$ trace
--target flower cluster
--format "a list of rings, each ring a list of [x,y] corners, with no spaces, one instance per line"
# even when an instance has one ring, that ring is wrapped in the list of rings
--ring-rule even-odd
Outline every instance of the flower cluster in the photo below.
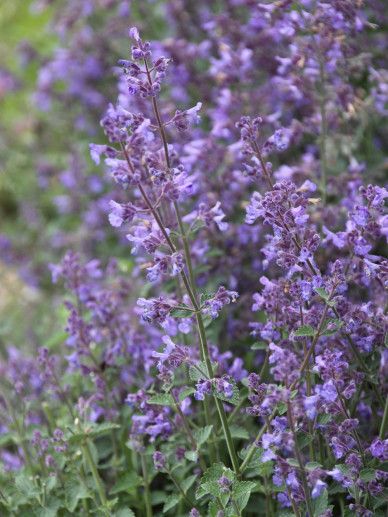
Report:
[[[217,6],[203,0],[145,1],[138,9],[119,0],[91,2],[71,0],[60,8],[56,25],[65,46],[40,67],[35,98],[43,110],[63,102],[70,106],[64,122],[76,132],[65,135],[67,167],[60,171],[42,156],[37,178],[46,194],[58,175],[53,205],[64,226],[42,230],[42,241],[67,252],[48,266],[54,285],[63,284],[67,294],[64,304],[46,287],[58,331],[45,339],[37,328],[26,336],[29,347],[3,346],[0,355],[0,513],[134,515],[181,514],[231,517],[256,514],[259,507],[267,517],[286,515],[328,517],[336,515],[383,516],[387,505],[388,414],[387,291],[388,284],[386,188],[382,185],[384,136],[380,117],[386,115],[386,72],[375,18],[382,17],[378,0],[366,6],[352,0],[254,3],[249,0],[222,0]],[[140,28],[129,28],[130,50],[111,72],[129,14]],[[169,35],[159,43],[142,37],[161,24],[161,13],[167,20]],[[16,262],[12,242],[3,239],[7,263]],[[85,132],[89,144],[90,159],[85,156]],[[98,131],[96,113],[105,111]]]

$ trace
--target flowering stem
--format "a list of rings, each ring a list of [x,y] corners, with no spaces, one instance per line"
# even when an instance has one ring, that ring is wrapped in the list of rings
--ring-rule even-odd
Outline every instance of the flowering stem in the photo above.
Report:
[[[181,272],[182,278],[196,313],[196,319],[198,331],[200,339],[201,353],[206,366],[207,374],[210,379],[214,377],[206,335],[204,324],[197,297],[194,274],[191,259],[191,255],[187,237],[179,209],[178,204],[175,202],[173,203],[178,224],[182,238],[185,258],[190,280],[187,277],[184,271]],[[224,433],[233,468],[237,474],[239,470],[238,460],[224,408],[220,400],[215,398],[216,406]],[[164,126],[161,117],[156,98],[153,95],[152,100],[153,108],[164,149],[166,165],[169,170],[171,165],[168,148],[168,144]],[[144,59],[144,62],[149,84],[152,85],[152,80],[146,59]],[[210,416],[205,404],[205,414],[208,420]],[[158,225],[163,224],[157,220]],[[171,239],[166,239],[168,243]],[[167,231],[162,234],[167,234]],[[174,251],[176,246],[173,246]]]
[[[237,475],[239,472],[239,464],[228,422],[224,408],[221,401],[216,397],[214,397],[216,406],[220,419],[232,465],[235,472]],[[200,337],[200,342],[208,376],[213,379],[214,374],[210,358],[209,348],[207,342],[205,329],[201,313],[197,312],[196,316],[197,324]]]
[[[176,478],[172,473],[172,472],[168,470],[167,473],[173,482],[176,487],[183,497],[186,502],[193,508],[195,508],[195,504],[186,494],[179,482]]]
[[[380,428],[379,436],[381,440],[384,440],[387,430],[388,426],[388,394],[386,398],[384,410],[383,417]]]
[[[310,492],[307,481],[306,473],[301,454],[297,443],[297,439],[294,419],[293,417],[292,406],[289,399],[287,404],[288,408],[288,418],[291,431],[293,436],[294,442],[294,447],[295,453],[300,470],[303,488],[305,494],[306,504],[308,511],[309,515],[314,516],[313,508],[311,500]]]
[[[253,443],[251,445],[240,467],[240,472],[243,473],[246,469],[256,449],[256,444],[261,438],[268,428],[270,423],[277,414],[277,410],[276,408],[266,420],[265,423],[256,436]]]
[[[314,336],[310,347],[305,356],[301,366],[300,367],[299,373],[302,374],[308,365],[310,358],[314,351],[319,338],[323,329],[326,319],[327,313],[329,308],[329,304],[326,304],[319,323],[318,328]],[[329,302],[332,296],[333,292],[329,296]],[[292,386],[295,387],[295,381]]]
[[[9,401],[5,394],[5,389],[2,394],[3,399],[8,412],[11,416],[13,422],[22,448],[25,461],[27,467],[31,474],[35,473],[34,463],[32,459],[31,455],[26,443],[26,439],[23,431],[17,416],[15,412],[14,407]]]
[[[153,516],[151,500],[151,496],[149,486],[149,481],[147,464],[146,459],[144,454],[140,454],[141,458],[141,462],[143,478],[144,486],[144,500],[146,512],[146,517],[151,517]]]
[[[172,398],[173,396],[175,410],[176,410],[180,417],[187,434],[193,450],[197,450],[197,445],[189,424],[186,417],[182,411],[176,398],[174,394],[171,392]],[[200,455],[199,459],[202,470],[205,471],[207,467],[207,466],[204,460]]]
[[[104,486],[100,476],[98,472],[97,466],[93,458],[90,448],[89,442],[87,440],[82,446],[82,451],[87,462],[91,470],[92,474],[102,506],[107,510],[108,506],[108,501],[105,492]]]

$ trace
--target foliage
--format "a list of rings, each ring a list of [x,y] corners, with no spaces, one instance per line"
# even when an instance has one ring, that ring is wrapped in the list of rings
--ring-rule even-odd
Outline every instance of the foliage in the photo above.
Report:
[[[388,283],[386,191],[384,187],[388,74],[385,49],[386,19],[384,4],[374,0],[366,5],[352,0],[254,3],[249,0],[54,1],[37,0],[0,6],[3,59],[0,64],[1,152],[0,212],[3,222],[1,268],[5,288],[0,307],[4,322],[0,328],[0,514],[24,516],[109,515],[120,517],[163,515],[218,516],[384,516],[387,509],[388,422],[387,381],[388,349],[387,289]]]

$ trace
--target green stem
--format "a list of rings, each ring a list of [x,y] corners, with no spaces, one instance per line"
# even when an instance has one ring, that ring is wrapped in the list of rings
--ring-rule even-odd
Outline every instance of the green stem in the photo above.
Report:
[[[236,474],[239,474],[239,461],[235,449],[228,422],[224,408],[221,401],[216,397],[214,397],[215,402],[221,423],[229,454],[233,468]],[[202,351],[204,358],[208,377],[213,379],[214,374],[210,358],[209,348],[207,342],[205,329],[201,313],[197,312],[196,317]]]
[[[379,436],[383,441],[385,437],[387,432],[388,424],[388,395],[386,398],[383,416],[380,428]]]
[[[188,497],[184,491],[180,483],[170,471],[167,471],[168,474],[176,487],[183,497],[186,502],[193,508],[195,508],[195,502]]]
[[[187,419],[182,411],[176,398],[174,394],[172,393],[170,394],[172,395],[174,402],[174,407],[176,411],[179,415],[181,419],[183,425],[186,431],[189,440],[193,450],[197,450],[197,445],[193,434],[191,430],[190,425]],[[201,455],[199,455],[199,459],[202,470],[205,471],[207,467],[206,464]]]
[[[87,440],[82,446],[82,451],[87,462],[90,468],[97,490],[102,505],[107,511],[108,507],[108,501],[105,492],[104,486],[100,476],[98,472],[97,466],[93,458],[90,448],[89,442]]]
[[[153,516],[150,491],[149,484],[148,471],[146,459],[144,454],[141,454],[141,462],[142,470],[144,485],[144,500],[146,512],[146,517],[151,517]]]
[[[9,401],[3,390],[2,396],[4,400],[8,413],[10,414],[18,436],[23,452],[27,468],[33,474],[35,471],[34,463],[31,456],[30,452],[26,443],[26,439],[19,421],[14,409],[14,406]]]
[[[276,408],[266,420],[265,423],[256,436],[254,441],[249,448],[245,458],[240,467],[240,472],[243,473],[246,469],[256,449],[257,449],[256,442],[258,442],[266,431],[270,423],[277,414],[277,410]]]
[[[197,298],[195,281],[191,259],[189,244],[177,203],[174,203],[174,207],[178,224],[182,238],[186,264],[189,274],[189,279],[183,270],[181,273],[182,279],[196,313],[197,328],[199,333],[201,348],[201,353],[205,362],[208,376],[212,379],[214,375],[210,358],[205,329]],[[216,406],[224,433],[230,458],[235,472],[238,473],[239,465],[232,438],[223,406],[220,400],[215,398]],[[160,134],[163,145],[167,169],[171,168],[167,139],[164,127],[159,110],[156,98],[152,96],[152,103]],[[161,228],[165,226],[158,216],[156,220],[171,249],[170,240],[166,231]],[[145,58],[144,62],[149,84],[152,85],[152,80],[146,59]],[[139,183],[139,187],[144,198],[146,194]],[[210,415],[205,405],[205,414],[208,419]],[[172,249],[176,251],[175,246],[172,244]],[[151,210],[150,204],[147,204]],[[153,212],[155,218],[155,209]]]
[[[301,454],[298,446],[297,439],[295,424],[293,416],[292,407],[289,400],[287,404],[288,408],[288,418],[291,431],[293,436],[294,442],[294,448],[301,475],[303,490],[305,494],[306,505],[310,516],[314,515],[310,491],[308,485],[306,473]]]

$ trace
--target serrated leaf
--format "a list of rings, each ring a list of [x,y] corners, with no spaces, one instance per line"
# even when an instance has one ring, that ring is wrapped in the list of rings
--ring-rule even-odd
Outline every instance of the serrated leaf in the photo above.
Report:
[[[321,425],[325,425],[329,423],[332,419],[332,415],[327,413],[328,414],[323,414],[318,416],[318,423]]]
[[[341,473],[345,476],[349,478],[352,478],[352,473],[350,469],[351,468],[344,464],[337,464],[333,467],[339,469]]]
[[[218,480],[212,480],[201,484],[200,488],[202,495],[210,495],[218,500],[225,507],[227,504],[231,495],[229,491],[225,491],[219,484]],[[199,491],[197,491],[197,498],[199,498]]]
[[[249,440],[249,435],[248,431],[244,428],[240,426],[231,424],[233,425],[230,425],[230,430],[232,437],[232,438],[239,439]]]
[[[376,509],[386,504],[386,503],[388,499],[388,489],[385,489],[384,491],[377,496],[372,497],[372,499],[373,509],[377,510]]]
[[[194,474],[185,479],[181,482],[181,486],[185,494],[186,494],[188,490],[189,490],[196,480],[197,479],[197,475]]]
[[[237,504],[240,511],[241,511],[247,506],[252,490],[256,487],[256,483],[249,481],[235,481],[233,488],[232,497]]]
[[[222,476],[226,476],[229,479],[233,481],[235,477],[233,472],[222,463],[215,463],[205,471],[201,478],[199,487],[196,493],[197,500],[207,494],[212,494],[215,498],[222,494],[218,481]]]
[[[305,468],[310,471],[314,470],[318,468],[322,468],[322,465],[318,462],[308,462],[305,464]]]
[[[213,393],[217,398],[221,400],[229,403],[233,405],[238,405],[240,399],[240,395],[239,390],[234,380],[229,381],[232,383],[233,387],[233,394],[230,398],[225,396],[222,392],[218,392],[214,387],[213,389]]]
[[[173,494],[168,496],[167,497],[165,503],[163,507],[163,513],[165,513],[173,508],[180,502],[181,498],[182,497],[175,494]]]
[[[309,325],[304,325],[300,327],[294,332],[294,335],[297,337],[308,337],[313,336],[315,335],[315,331],[313,327]]]
[[[108,433],[113,430],[119,429],[120,425],[114,423],[108,422],[104,422],[102,423],[89,423],[81,430],[77,427],[74,429],[72,429],[72,433],[68,436],[68,440],[72,443],[78,443],[82,441],[86,438],[95,438],[103,435]]]
[[[181,392],[179,395],[179,401],[181,402],[186,398],[195,393],[195,389],[192,387],[188,387],[181,391]]]
[[[193,311],[191,309],[187,308],[188,309],[180,308],[175,308],[170,311],[170,315],[175,318],[187,318],[192,316],[193,315]]]
[[[114,515],[116,517],[136,517],[134,511],[129,508],[121,508],[117,510]]]
[[[18,492],[25,497],[29,499],[36,498],[39,494],[39,490],[33,480],[28,476],[24,474],[20,474],[15,477],[15,486]]]
[[[374,480],[376,476],[376,472],[375,469],[369,468],[365,468],[361,470],[359,476],[360,479],[365,482],[369,482]]]
[[[321,335],[326,336],[331,336],[338,332],[343,325],[342,321],[338,319],[329,319],[329,320],[325,322],[325,326],[323,331]],[[328,329],[328,328],[330,326],[334,328]]]
[[[300,449],[303,449],[313,441],[314,437],[308,433],[300,432],[297,437],[297,439],[298,445]]]
[[[194,435],[197,445],[198,448],[208,440],[212,431],[214,425],[210,425],[203,428],[194,431]]]
[[[38,508],[34,511],[34,515],[37,517],[56,517],[58,513],[59,508],[63,505],[62,504],[61,500],[56,497],[52,496],[50,496],[46,499],[44,507],[40,507]]]
[[[268,344],[264,342],[256,342],[251,346],[251,350],[267,350],[268,346]]]
[[[149,404],[159,405],[166,406],[173,406],[175,405],[174,400],[171,394],[170,394],[164,393],[166,394],[157,394],[150,397],[147,402]]]
[[[121,492],[125,492],[129,490],[137,487],[141,485],[142,481],[141,477],[134,472],[128,472],[121,476],[111,490],[109,494],[116,494]]]
[[[191,380],[196,381],[207,378],[207,367],[205,362],[202,361],[197,364],[197,368],[191,366],[189,370],[189,375]],[[217,363],[212,363],[213,371],[216,371],[218,366]]]
[[[192,462],[195,462],[195,464],[198,460],[198,455],[197,451],[186,451],[185,454],[185,458]]]
[[[327,489],[323,490],[319,497],[313,500],[313,505],[314,517],[320,517],[328,508],[328,494]]]
[[[329,299],[329,295],[325,289],[323,288],[315,288],[315,290],[320,297],[326,301]]]
[[[86,429],[86,433],[91,437],[96,437],[107,433],[113,430],[119,429],[120,425],[114,423],[108,422],[102,422],[104,423],[94,424],[91,430]]]
[[[71,477],[66,479],[64,487],[65,495],[66,506],[68,510],[72,513],[74,512],[80,500],[92,497],[87,487],[76,477]]]

